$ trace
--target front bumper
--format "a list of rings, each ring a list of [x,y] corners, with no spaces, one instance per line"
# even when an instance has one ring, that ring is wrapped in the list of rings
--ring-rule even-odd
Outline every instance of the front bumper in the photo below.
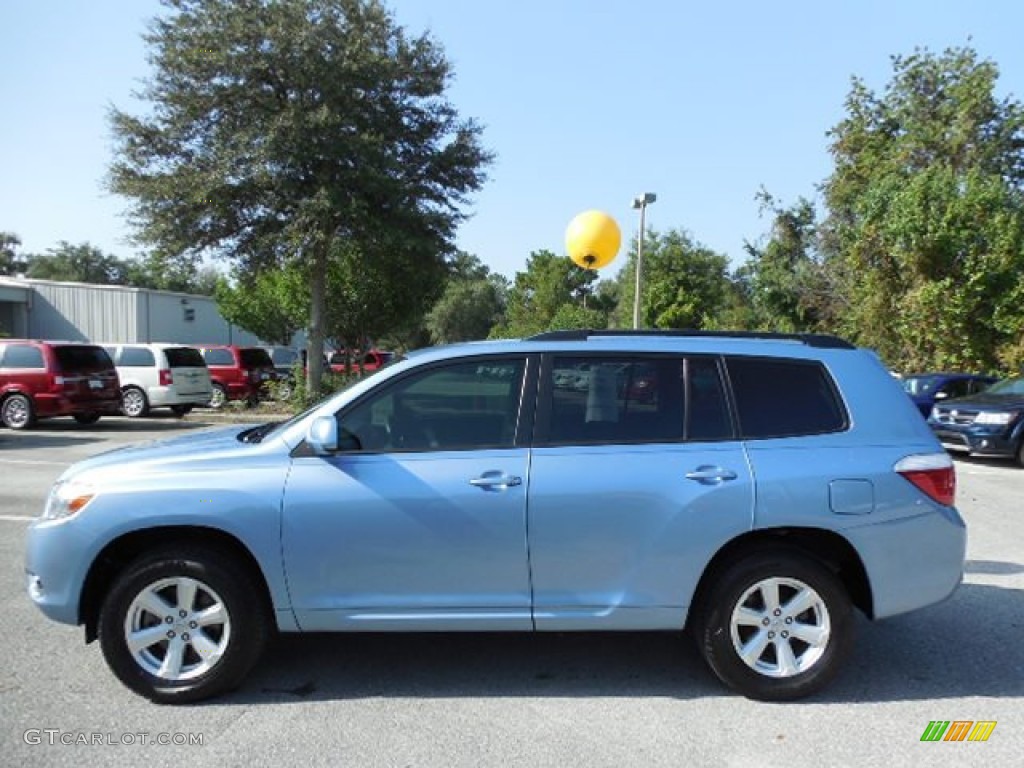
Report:
[[[945,449],[954,452],[967,453],[971,455],[1012,458],[1015,454],[1016,446],[1005,429],[976,427],[955,428],[948,425],[938,425],[932,424],[932,430]]]
[[[29,596],[38,608],[50,619],[61,623],[79,625],[79,612],[81,592],[87,566],[92,560],[93,542],[83,540],[81,528],[70,524],[65,520],[46,520],[38,519],[30,525],[27,538],[25,571],[26,585]]]

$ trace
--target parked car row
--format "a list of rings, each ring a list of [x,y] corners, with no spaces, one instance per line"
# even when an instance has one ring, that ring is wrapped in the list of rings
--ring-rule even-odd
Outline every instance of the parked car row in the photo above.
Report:
[[[93,344],[36,340],[0,339],[0,423],[15,430],[28,427],[39,419],[70,415],[82,424],[93,424],[103,415],[146,416],[153,409],[168,408],[181,417],[197,406],[221,407],[228,401],[243,400],[252,405],[268,395],[268,384],[281,378],[269,353],[263,348],[232,345],[192,346],[162,343],[125,343]]]

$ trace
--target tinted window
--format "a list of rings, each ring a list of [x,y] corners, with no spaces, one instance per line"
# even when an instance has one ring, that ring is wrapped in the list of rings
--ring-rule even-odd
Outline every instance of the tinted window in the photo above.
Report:
[[[122,347],[118,361],[118,365],[124,367],[152,367],[156,365],[155,357],[150,349],[143,347]]]
[[[298,355],[295,350],[284,348],[274,348],[268,352],[276,366],[291,366],[297,361]]]
[[[683,438],[683,415],[682,360],[673,358],[577,357],[554,357],[547,388],[551,395],[547,426],[547,443],[558,444],[656,442],[676,440]]]
[[[164,352],[170,368],[195,367],[204,368],[206,365],[200,352],[196,349],[188,347],[182,347],[178,348],[166,348]]]
[[[274,365],[266,350],[257,348],[248,348],[240,350],[240,356],[243,368],[272,368]]]
[[[736,401],[741,431],[745,438],[761,438],[819,434],[842,430],[846,424],[845,413],[829,375],[819,363],[810,361],[746,358],[732,358],[727,360],[728,371]]]
[[[226,349],[208,349],[203,351],[203,356],[207,364],[211,366],[234,366],[234,358],[230,350]]]
[[[42,349],[34,346],[13,344],[8,346],[2,356],[2,366],[8,368],[31,369],[45,369],[45,364]]]
[[[72,346],[55,346],[54,350],[59,366],[64,372],[93,371],[99,371],[113,368],[113,364],[108,354],[103,348],[94,346]]]
[[[379,451],[465,450],[514,446],[524,362],[521,358],[485,362],[465,362],[436,368],[404,378],[379,395],[340,415],[339,434],[343,447],[350,450]]]
[[[687,405],[687,422],[686,437],[690,440],[712,440],[732,437],[732,430],[728,407],[717,361],[709,358],[689,358],[686,363],[687,379],[686,401]]]

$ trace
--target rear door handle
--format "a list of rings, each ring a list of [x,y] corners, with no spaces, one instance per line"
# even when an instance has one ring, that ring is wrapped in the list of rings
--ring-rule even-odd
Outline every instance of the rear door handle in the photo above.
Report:
[[[701,465],[694,470],[686,473],[685,478],[692,480],[708,485],[714,485],[737,478],[737,473],[731,470],[716,466],[710,465]]]
[[[517,476],[512,476],[502,473],[492,473],[488,472],[479,477],[470,479],[469,483],[474,486],[486,489],[491,488],[504,488],[521,485],[522,479]]]

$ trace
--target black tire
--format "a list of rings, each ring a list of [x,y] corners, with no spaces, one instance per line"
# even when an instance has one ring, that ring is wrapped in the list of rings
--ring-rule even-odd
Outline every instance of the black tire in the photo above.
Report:
[[[820,562],[795,550],[781,548],[746,556],[719,570],[697,606],[695,634],[700,652],[716,676],[729,687],[749,698],[767,701],[787,701],[809,696],[825,687],[839,671],[853,644],[853,610],[846,589],[836,576]],[[786,609],[801,587],[807,587],[812,607],[787,615]],[[751,617],[764,612],[764,618],[733,621],[734,613],[743,604]],[[779,594],[777,614],[763,598],[775,589]],[[752,655],[750,663],[741,657],[738,646],[762,649]],[[818,644],[811,644],[796,636],[797,632],[808,637],[812,632],[824,636]]]
[[[172,413],[178,417],[182,418],[188,415],[192,411],[193,407],[192,405],[172,405],[171,408]]]
[[[7,427],[11,429],[24,429],[32,426],[36,419],[31,399],[24,395],[16,393],[7,396],[0,405],[0,420]]]
[[[228,400],[226,389],[220,384],[214,383],[212,386],[212,395],[207,407],[217,410],[221,409],[227,404]]]
[[[98,635],[105,660],[118,679],[132,690],[158,703],[188,703],[210,698],[237,687],[259,659],[270,635],[271,623],[267,607],[239,562],[220,551],[199,546],[181,546],[165,547],[135,560],[117,577],[100,609]],[[167,627],[167,632],[155,631],[160,638],[132,653],[125,636],[133,625],[136,633]],[[161,596],[167,604],[168,616],[159,616],[139,601],[143,594]],[[200,613],[219,602],[225,622],[210,621],[204,630]],[[176,643],[179,674],[160,675],[169,660],[171,643]],[[195,585],[194,599],[187,606],[178,602],[182,595],[175,582]],[[207,656],[216,653],[217,659],[209,664]],[[163,637],[172,632],[175,639]]]
[[[90,425],[94,424],[100,420],[101,414],[94,412],[88,412],[84,413],[77,413],[72,415],[75,421],[81,425]]]
[[[144,391],[137,387],[132,386],[126,387],[122,390],[122,411],[124,415],[130,418],[146,417],[149,413],[149,407],[148,399]]]

